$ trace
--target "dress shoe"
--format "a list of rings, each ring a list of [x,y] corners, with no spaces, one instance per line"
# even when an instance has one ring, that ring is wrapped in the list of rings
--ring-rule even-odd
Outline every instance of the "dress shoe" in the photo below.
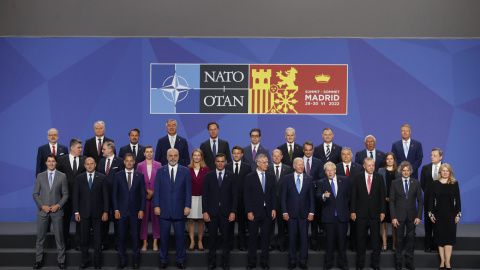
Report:
[[[224,263],[223,265],[222,263],[222,269],[225,270],[230,270],[229,264],[228,263]]]
[[[322,236],[326,235],[325,234],[324,230],[322,229],[321,228],[319,234]]]
[[[168,266],[168,264],[166,263],[160,263],[159,268],[160,269],[166,269]]]
[[[333,268],[331,267],[325,267],[324,265],[323,270],[330,270]]]
[[[118,269],[125,269],[127,265],[127,263],[125,262],[120,262],[120,263],[117,268]]]
[[[139,263],[138,262],[134,262],[133,265],[133,269],[139,269]]]
[[[178,262],[180,263],[177,263],[177,268],[180,269],[186,269],[185,266],[186,265],[182,262]]]
[[[411,265],[407,265],[406,268],[408,270],[415,270],[415,268]]]
[[[375,266],[371,266],[371,269],[374,270],[380,270],[380,267],[378,266],[373,267]]]
[[[94,268],[97,269],[102,269],[101,263],[95,263],[95,264]]]
[[[104,251],[108,250],[108,246],[104,245],[102,245],[101,248],[102,251]]]
[[[281,252],[285,252],[286,250],[286,248],[282,246],[282,247],[279,248],[280,253]]]
[[[59,269],[66,269],[66,267],[65,263],[59,263]]]
[[[275,248],[272,244],[271,246],[270,244],[269,249],[270,252],[275,250]]]
[[[395,270],[402,270],[402,265],[400,264],[396,264],[395,266]]]
[[[76,245],[75,248],[76,251],[81,251],[81,247],[78,245]]]
[[[216,264],[213,263],[209,265],[208,268],[209,270],[216,269]]]
[[[300,269],[308,269],[308,266],[305,264],[300,263],[299,265]]]
[[[42,268],[42,262],[35,262],[34,267],[33,265],[33,269],[38,269]]]
[[[118,245],[115,245],[114,249],[117,251],[118,251]]]
[[[238,249],[240,251],[246,251],[246,248],[243,246],[239,246]]]
[[[348,265],[345,265],[340,267],[342,270],[349,270],[349,269]]]
[[[260,265],[262,269],[270,269],[270,268],[268,263],[261,263]]]
[[[289,263],[288,265],[288,269],[291,270],[295,269],[296,268],[296,264],[294,263]]]
[[[255,269],[256,267],[256,265],[252,263],[253,264],[248,264],[246,268],[247,269]]]
[[[83,263],[83,264],[79,266],[79,269],[87,269],[90,265],[88,262],[87,263]]]
[[[363,267],[358,267],[357,265],[356,270],[363,270]]]

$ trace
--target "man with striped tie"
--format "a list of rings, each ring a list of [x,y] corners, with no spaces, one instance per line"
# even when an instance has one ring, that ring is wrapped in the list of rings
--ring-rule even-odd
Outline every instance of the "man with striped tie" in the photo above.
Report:
[[[336,144],[332,142],[334,135],[332,129],[328,128],[325,128],[322,133],[322,137],[324,141],[321,145],[315,147],[313,156],[321,160],[324,164],[329,161],[333,162],[335,164],[341,162],[341,154],[342,146]]]

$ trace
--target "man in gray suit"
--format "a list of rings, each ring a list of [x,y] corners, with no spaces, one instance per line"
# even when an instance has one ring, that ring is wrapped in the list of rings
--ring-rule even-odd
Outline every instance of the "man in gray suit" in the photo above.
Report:
[[[57,258],[60,269],[66,269],[65,260],[65,248],[63,232],[63,206],[67,201],[69,195],[66,175],[56,170],[57,160],[55,153],[49,153],[46,158],[47,170],[38,174],[34,185],[33,198],[37,206],[37,229],[36,252],[36,261],[33,267],[35,269],[41,269],[44,251],[44,244],[47,233],[47,229],[50,222],[53,224],[55,238],[58,254]]]
[[[255,128],[250,131],[250,136],[251,142],[252,143],[247,146],[243,147],[243,154],[242,161],[250,164],[251,166],[252,171],[256,171],[257,165],[255,161],[256,156],[260,154],[264,154],[267,158],[268,160],[268,164],[271,164],[270,156],[268,148],[265,147],[260,144],[261,134],[261,130],[257,128]]]
[[[395,257],[396,262],[395,266],[396,270],[402,270],[402,253],[405,246],[405,250],[406,268],[409,270],[414,270],[413,262],[415,227],[421,222],[423,203],[421,186],[419,181],[410,177],[413,171],[412,165],[407,161],[402,161],[397,171],[402,175],[402,178],[397,179],[392,182],[390,191],[389,204],[392,221],[392,225],[396,228],[396,237],[397,235]],[[404,232],[406,228],[406,238],[404,243]]]

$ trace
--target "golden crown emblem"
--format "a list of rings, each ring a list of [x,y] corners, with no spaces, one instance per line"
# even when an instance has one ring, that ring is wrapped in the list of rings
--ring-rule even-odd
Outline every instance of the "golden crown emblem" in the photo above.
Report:
[[[315,78],[318,83],[328,83],[330,79],[330,77],[331,76],[322,74],[320,75],[316,75]]]

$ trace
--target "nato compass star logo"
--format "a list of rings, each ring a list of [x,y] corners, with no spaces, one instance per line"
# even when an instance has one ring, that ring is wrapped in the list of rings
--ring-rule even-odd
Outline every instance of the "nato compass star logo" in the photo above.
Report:
[[[174,75],[167,78],[163,83],[162,87],[158,89],[162,90],[162,92],[164,96],[168,101],[172,102],[176,105],[177,103],[182,101],[187,97],[188,93],[192,88],[188,87],[188,83],[182,76],[178,76],[176,72]]]

